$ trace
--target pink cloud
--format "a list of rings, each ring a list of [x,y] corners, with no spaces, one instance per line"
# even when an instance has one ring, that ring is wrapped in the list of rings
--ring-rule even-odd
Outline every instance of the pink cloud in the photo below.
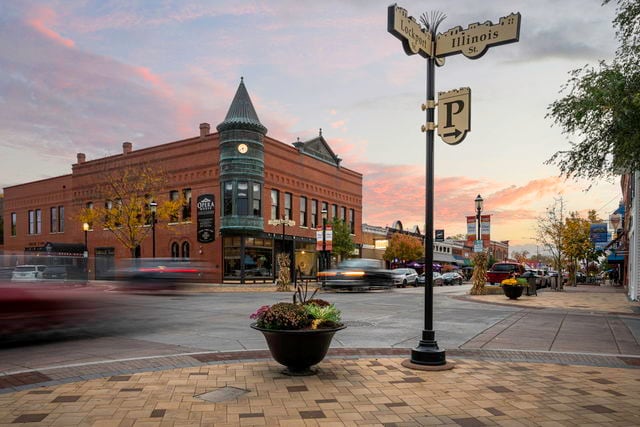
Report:
[[[31,12],[31,19],[27,20],[27,24],[44,36],[53,41],[69,48],[75,47],[75,43],[73,40],[64,37],[49,27],[56,23],[57,17],[54,11],[46,7],[41,7]]]

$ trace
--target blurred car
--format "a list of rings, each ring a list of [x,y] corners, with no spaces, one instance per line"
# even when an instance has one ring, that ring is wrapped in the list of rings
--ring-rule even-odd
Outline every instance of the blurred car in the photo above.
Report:
[[[443,274],[442,277],[444,285],[462,285],[464,279],[461,275],[455,272],[449,272]]]
[[[46,267],[45,265],[17,265],[12,272],[11,281],[34,281],[41,280],[44,271]]]
[[[502,281],[508,278],[513,274],[519,276],[525,272],[525,267],[523,264],[512,262],[497,262],[492,265],[491,269],[487,272],[486,279],[488,283],[500,285]]]
[[[178,259],[148,258],[134,258],[136,259],[123,260],[122,265],[116,272],[116,276],[119,280],[124,281],[126,288],[136,290],[175,289],[184,283],[195,282],[202,277],[203,268],[198,264]]]
[[[437,272],[432,272],[432,285],[435,286],[442,286],[443,284],[443,280],[441,274]],[[425,285],[425,275],[426,274],[422,273],[418,276],[418,285],[423,286]]]
[[[335,269],[322,271],[318,273],[318,280],[321,284],[322,289],[345,290],[355,290],[386,289],[392,287],[392,274],[391,270],[384,269],[380,260],[373,259],[353,258],[342,261]]]
[[[399,268],[397,269],[391,270],[392,274],[392,280],[394,285],[398,287],[405,287],[408,285],[418,286],[418,275],[415,269],[409,268]]]
[[[52,266],[47,266],[44,270],[42,274],[42,278],[46,280],[66,280],[68,276],[67,270],[66,266],[62,265],[54,265]]]

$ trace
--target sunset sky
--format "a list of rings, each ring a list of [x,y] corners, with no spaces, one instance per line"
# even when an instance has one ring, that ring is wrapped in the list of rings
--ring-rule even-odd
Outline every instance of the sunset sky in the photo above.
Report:
[[[425,59],[404,54],[400,41],[386,31],[387,2],[367,0],[191,1],[87,1],[1,1],[0,7],[0,187],[69,173],[79,151],[89,160],[121,152],[121,142],[132,141],[134,150],[198,135],[199,122],[209,122],[213,128],[222,121],[242,75],[259,117],[270,136],[286,143],[316,137],[319,129],[345,167],[364,174],[363,222],[384,227],[399,219],[407,227],[424,224],[425,135],[419,131],[425,117],[419,107],[425,98]],[[611,22],[615,14],[614,5],[601,6],[601,0],[529,1],[408,1],[398,2],[414,16],[437,9],[447,15],[439,31],[489,20],[494,22],[514,11],[522,14],[520,42],[491,48],[481,59],[471,60],[461,55],[451,56],[436,72],[436,91],[471,87],[471,131],[460,145],[450,146],[436,138],[435,169],[436,182],[434,227],[452,235],[466,232],[465,215],[474,215],[474,198],[480,193],[485,200],[485,214],[492,214],[491,237],[495,240],[510,240],[513,248],[535,251],[535,219],[561,195],[570,211],[594,209],[605,219],[615,209],[621,196],[618,182],[578,182],[559,179],[557,167],[543,164],[554,152],[568,148],[568,138],[545,117],[548,105],[557,99],[570,70],[611,58],[617,45]]]

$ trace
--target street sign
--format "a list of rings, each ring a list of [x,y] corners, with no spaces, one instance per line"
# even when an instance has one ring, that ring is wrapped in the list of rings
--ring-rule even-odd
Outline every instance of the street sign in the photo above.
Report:
[[[445,143],[452,145],[456,145],[463,141],[470,129],[470,107],[471,91],[469,87],[444,92],[438,92],[438,134]]]
[[[444,241],[444,231],[446,230],[440,229],[436,230],[435,231],[435,241],[440,241],[440,242]]]
[[[483,241],[481,240],[475,240],[474,245],[474,252],[479,253],[479,252],[483,252]]]
[[[402,41],[404,50],[407,55],[418,54],[425,58],[432,57],[433,47],[431,32],[424,30],[420,25],[412,16],[408,16],[407,10],[400,7],[395,4],[388,7],[388,14],[387,31]]]
[[[489,47],[515,42],[519,42],[520,22],[521,17],[520,13],[513,13],[505,17],[501,17],[498,24],[494,24],[490,21],[486,21],[482,24],[478,23],[473,23],[463,30],[461,26],[457,26],[443,33],[439,33],[436,37],[436,46],[435,57],[444,57],[456,54],[461,53],[471,59],[477,59],[484,55]]]

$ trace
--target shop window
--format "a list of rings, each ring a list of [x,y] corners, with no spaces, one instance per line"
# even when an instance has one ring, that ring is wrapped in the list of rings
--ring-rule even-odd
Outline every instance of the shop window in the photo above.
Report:
[[[17,214],[14,212],[12,212],[11,215],[11,236],[16,236],[17,234]]]
[[[279,190],[273,189],[271,191],[271,210],[270,219],[280,219],[279,204]]]

